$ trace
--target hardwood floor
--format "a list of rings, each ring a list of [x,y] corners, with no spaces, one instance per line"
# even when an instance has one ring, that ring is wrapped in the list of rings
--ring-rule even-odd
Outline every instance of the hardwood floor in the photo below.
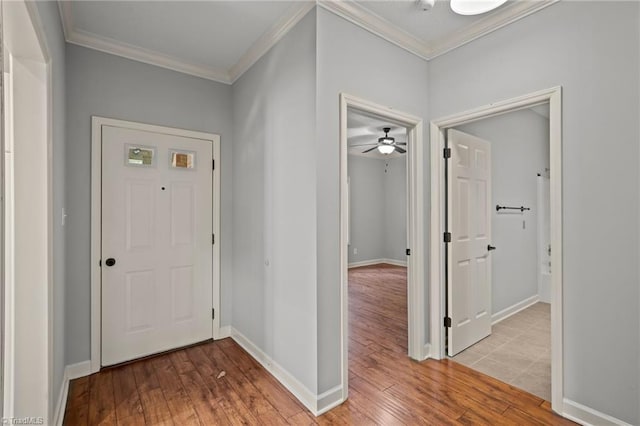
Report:
[[[301,424],[314,422],[312,415],[281,385],[230,338],[219,341],[203,344],[153,358],[103,371],[71,382],[64,425],[150,425],[277,424]],[[224,371],[224,376],[217,378]]]
[[[111,369],[71,381],[64,425],[212,425],[221,424],[282,425],[332,424],[339,425],[447,425],[454,424],[513,425],[574,424],[550,412],[550,405],[539,398],[451,361],[427,361],[419,363],[407,359],[406,272],[404,268],[380,265],[349,270],[350,296],[349,399],[342,405],[317,418],[313,417],[294,397],[231,339],[208,343]]]

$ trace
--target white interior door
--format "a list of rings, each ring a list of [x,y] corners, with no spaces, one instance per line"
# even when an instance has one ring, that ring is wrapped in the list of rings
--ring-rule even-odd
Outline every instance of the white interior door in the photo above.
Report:
[[[489,142],[450,128],[448,132],[448,145],[451,149],[448,182],[448,213],[451,242],[448,246],[448,311],[452,326],[448,329],[448,355],[452,356],[491,334],[491,263],[490,254],[491,232],[491,147]]]
[[[212,141],[102,125],[102,365],[110,365],[212,338]]]

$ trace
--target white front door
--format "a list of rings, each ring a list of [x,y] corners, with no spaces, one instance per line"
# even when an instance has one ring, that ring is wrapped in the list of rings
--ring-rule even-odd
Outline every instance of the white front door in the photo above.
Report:
[[[474,136],[451,129],[448,132],[448,145],[451,149],[448,182],[448,213],[451,242],[448,246],[448,314],[451,320],[451,326],[448,330],[448,355],[452,356],[491,334],[491,263],[489,247],[491,243],[491,147],[490,143]]]
[[[212,338],[212,141],[102,125],[102,366],[111,365]]]

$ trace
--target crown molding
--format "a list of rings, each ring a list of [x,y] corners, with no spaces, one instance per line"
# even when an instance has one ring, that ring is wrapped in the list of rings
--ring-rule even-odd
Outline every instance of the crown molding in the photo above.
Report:
[[[561,0],[538,0],[519,2],[515,2],[475,22],[464,29],[431,42],[427,42],[408,33],[384,18],[359,5],[355,1],[335,0],[318,0],[318,5],[323,8],[404,49],[426,60],[430,60],[492,32],[560,1]]]
[[[386,19],[368,10],[355,1],[337,0],[314,0],[295,2],[280,19],[249,48],[231,68],[225,69],[216,68],[197,63],[187,62],[183,59],[81,30],[76,29],[73,21],[72,0],[58,0],[58,6],[65,38],[67,42],[122,57],[226,84],[232,84],[264,55],[310,11],[317,5],[425,60],[430,60],[558,2],[559,0],[538,0],[523,2],[515,2],[486,17],[479,20],[463,30],[431,42],[427,42],[399,28]]]
[[[427,59],[432,59],[473,41],[479,38],[541,10],[556,3],[561,0],[535,0],[531,1],[514,2],[479,20],[464,29],[431,42],[428,48],[429,53]]]
[[[179,58],[154,51],[88,32],[76,29],[73,21],[72,6],[72,1],[57,1],[63,25],[63,30],[67,42],[129,59],[153,65],[183,73],[223,83],[230,84],[231,82],[228,71],[193,63],[186,62]]]
[[[232,84],[234,82],[252,66],[295,26],[303,17],[315,7],[316,1],[303,1],[297,2],[291,7],[287,11],[276,23],[255,42],[229,70],[229,75]]]
[[[386,19],[376,14],[361,6],[354,1],[332,0],[318,0],[317,5],[351,22],[376,35],[424,59],[429,59],[429,49],[427,44],[422,40],[412,35],[396,26]]]
[[[163,54],[158,52],[85,31],[76,29],[73,21],[72,6],[72,1],[58,1],[58,5],[65,37],[67,42],[122,57],[226,84],[231,84],[236,80],[254,64],[311,10],[315,7],[315,1],[297,2],[266,32],[243,54],[239,61],[228,70],[185,61],[175,56]]]
[[[118,56],[187,74],[227,84],[231,83],[228,72],[225,70],[187,62],[173,56],[162,54],[158,52],[132,45],[84,31],[72,30],[67,41],[71,43]]]
[[[69,37],[70,31],[73,27],[73,20],[71,10],[71,6],[70,1],[65,1],[59,0],[57,3],[60,16],[62,24],[63,33],[66,41],[68,41]]]

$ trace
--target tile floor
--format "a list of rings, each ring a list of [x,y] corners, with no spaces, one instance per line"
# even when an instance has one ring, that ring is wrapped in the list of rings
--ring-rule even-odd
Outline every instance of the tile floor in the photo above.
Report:
[[[498,323],[493,326],[491,335],[465,350],[451,359],[493,377],[534,394],[549,401],[551,396],[551,379],[550,304],[540,302]]]

